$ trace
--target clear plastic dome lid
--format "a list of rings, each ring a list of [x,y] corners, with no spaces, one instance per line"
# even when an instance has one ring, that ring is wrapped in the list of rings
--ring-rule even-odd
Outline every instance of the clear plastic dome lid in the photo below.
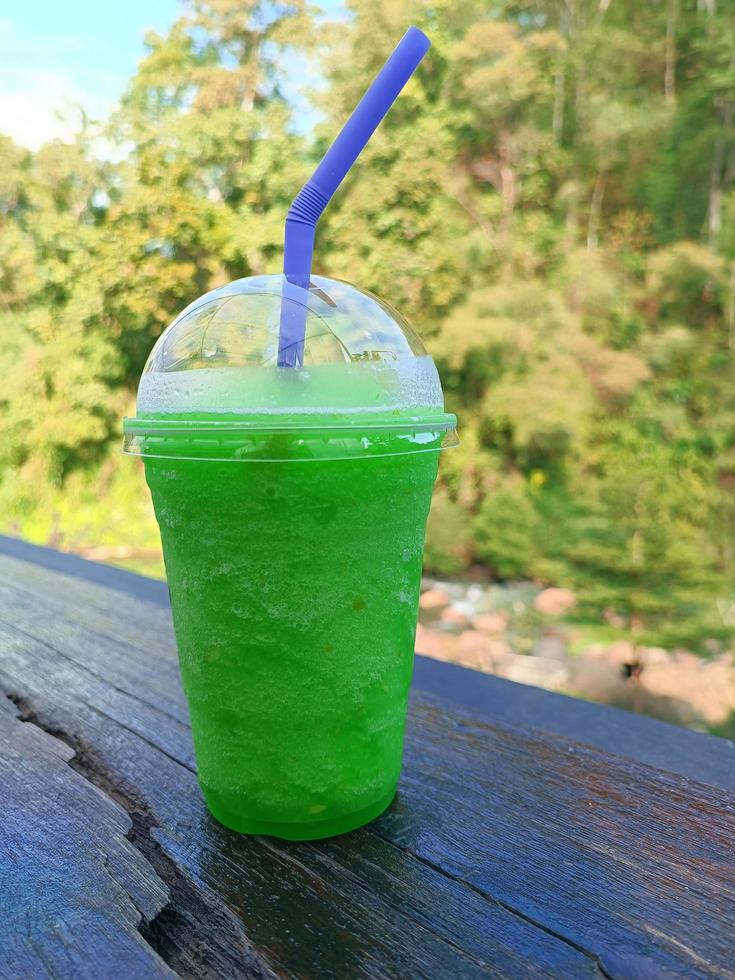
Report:
[[[293,440],[308,434],[331,443],[332,456],[362,455],[344,444],[360,434],[377,451],[376,439],[396,446],[402,434],[406,438],[399,451],[433,451],[456,444],[456,417],[444,412],[443,395],[435,365],[410,325],[395,311],[375,297],[341,281],[312,275],[309,291],[288,284],[282,276],[259,276],[235,281],[200,297],[183,311],[160,336],[149,357],[139,383],[136,418],[124,420],[125,453],[230,459],[293,458]],[[289,308],[305,322],[302,367],[278,367],[279,332],[282,316]],[[277,450],[264,448],[264,435],[289,432],[294,439]],[[224,447],[204,446],[212,432],[229,444]],[[246,437],[247,444],[237,452],[238,441]]]

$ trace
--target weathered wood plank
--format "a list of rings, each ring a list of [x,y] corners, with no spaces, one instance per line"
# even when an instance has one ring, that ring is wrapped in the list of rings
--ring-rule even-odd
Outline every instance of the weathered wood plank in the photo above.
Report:
[[[0,581],[9,588],[24,592],[31,601],[42,595],[49,610],[73,610],[75,620],[111,639],[129,643],[136,643],[146,649],[150,649],[152,627],[162,635],[156,638],[156,650],[175,661],[176,650],[170,630],[171,619],[170,608],[136,599],[130,596],[84,580],[53,572],[36,565],[9,557],[0,553]]]
[[[610,706],[592,703],[490,675],[469,671],[461,666],[417,656],[414,674],[414,686],[460,707],[473,716],[523,726],[534,727],[672,772],[735,794],[735,743]]]
[[[409,740],[404,789],[409,806],[389,812],[378,832],[417,855],[582,947],[597,952],[606,972],[614,976],[650,976],[655,964],[658,975],[735,976],[735,798],[679,777],[600,753],[580,744],[497,726],[487,726],[429,704],[415,704],[413,732],[422,734]],[[450,825],[441,815],[451,809],[459,795],[464,819]]]
[[[169,887],[171,900],[146,937],[180,975],[249,976],[274,972],[303,976],[501,976],[734,976],[735,876],[732,852],[734,799],[716,790],[564,739],[504,725],[486,725],[418,694],[412,708],[405,773],[396,805],[370,828],[324,843],[289,845],[232,834],[209,818],[196,786],[189,732],[174,670],[170,628],[151,605],[128,597],[112,611],[104,589],[83,583],[97,594],[82,613],[70,580],[34,595],[31,583],[49,572],[7,578],[7,565],[0,566],[0,688],[18,697],[48,729],[59,730],[80,750],[87,777],[135,815],[140,828],[136,844]]]
[[[168,603],[168,590],[165,582],[143,576],[109,565],[86,560],[76,555],[63,552],[0,533],[0,553],[63,575],[93,582],[121,594],[131,595],[135,598],[157,603],[166,607]]]
[[[38,616],[38,596],[18,587],[9,587],[0,581],[0,621],[17,634],[21,645],[23,633],[47,645],[60,656],[117,689],[139,699],[156,711],[167,714],[188,727],[188,711],[179,683],[178,663],[171,633],[170,619],[149,624],[139,637],[130,632],[125,639],[120,635],[110,635],[106,622],[101,622],[91,609],[80,609],[58,597],[44,598],[44,617]],[[170,649],[152,650],[151,629],[158,629],[171,644]],[[145,686],[140,683],[141,677],[145,677]]]
[[[2,696],[0,700],[0,785],[2,789],[2,814],[0,818],[0,978],[32,980],[37,977],[92,978],[111,976],[133,980],[174,976],[168,967],[145,941],[138,927],[152,921],[169,901],[168,888],[127,837],[133,826],[125,811],[70,767],[74,749],[31,724],[23,724],[11,702]]]
[[[145,812],[151,824],[151,837],[174,876],[183,906],[177,907],[171,933],[159,939],[173,968],[192,976],[185,965],[198,945],[217,958],[235,943],[254,943],[265,961],[282,971],[319,976],[481,976],[568,975],[570,969],[581,976],[596,974],[591,961],[569,946],[543,934],[533,926],[367,832],[332,843],[336,857],[330,859],[327,845],[283,845],[240,837],[220,827],[207,815],[192,772],[131,729],[139,721],[128,714],[114,722],[113,715],[126,713],[130,705],[105,693],[105,714],[87,704],[103,694],[81,671],[77,679],[84,693],[79,702],[65,695],[75,670],[67,665],[56,675],[48,649],[41,644],[21,658],[16,650],[3,660],[0,685],[9,686],[8,665],[17,687],[29,679],[32,686],[22,690],[48,725],[63,726],[73,740],[95,749],[85,748],[87,770],[130,801],[130,808]],[[226,975],[249,976],[230,961]],[[7,633],[1,632],[0,648],[6,649]]]

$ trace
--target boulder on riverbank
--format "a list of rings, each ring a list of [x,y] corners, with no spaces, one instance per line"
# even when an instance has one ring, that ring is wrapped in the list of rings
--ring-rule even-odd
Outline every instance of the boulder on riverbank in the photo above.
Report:
[[[584,633],[578,626],[564,622],[563,617],[576,604],[576,598],[566,589],[540,589],[527,582],[505,586],[433,581],[422,591],[416,649],[421,653],[515,681],[623,707],[680,724],[701,728],[723,725],[735,710],[735,655],[730,651],[704,659],[687,650],[639,646],[623,638],[604,643],[583,643]]]

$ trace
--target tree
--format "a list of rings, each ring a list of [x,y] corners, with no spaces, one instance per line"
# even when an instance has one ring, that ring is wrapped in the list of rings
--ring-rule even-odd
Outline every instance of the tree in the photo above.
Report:
[[[132,154],[119,168],[118,185],[112,189],[99,260],[104,272],[106,313],[119,331],[119,346],[125,356],[125,383],[134,385],[151,345],[168,321],[196,296],[231,279],[249,274],[278,271],[285,213],[307,170],[304,141],[289,129],[292,112],[281,91],[282,59],[293,52],[296,37],[308,48],[311,22],[302,0],[282,4],[250,0],[200,0],[162,37],[152,34],[147,37],[148,54],[132,81],[109,131],[119,143],[133,143]]]
[[[63,488],[78,469],[86,472],[85,494],[93,497],[97,478],[106,485],[117,470],[119,420],[129,406],[149,349],[169,321],[197,295],[236,276],[277,269],[285,210],[306,170],[303,139],[289,131],[290,110],[280,90],[279,57],[292,46],[289,27],[308,44],[309,19],[301,0],[286,4],[201,0],[176,22],[166,37],[148,36],[148,53],[107,130],[108,139],[129,152],[117,165],[97,160],[85,130],[73,144],[53,143],[32,155],[3,141],[0,152],[7,163],[0,191],[4,270],[2,283],[10,334],[0,354],[8,381],[0,398],[4,410],[0,428],[0,498],[11,520],[33,524],[33,511],[63,511]],[[113,471],[103,461],[112,454]]]
[[[152,517],[132,502],[146,499],[138,469],[118,455],[119,417],[132,407],[138,377],[154,341],[173,316],[196,295],[237,276],[280,271],[283,223],[288,204],[408,23],[417,23],[430,33],[433,47],[320,222],[315,268],[373,290],[414,320],[439,365],[448,408],[460,414],[462,446],[445,456],[426,548],[431,567],[451,574],[478,560],[498,575],[574,586],[585,615],[596,620],[613,608],[637,641],[702,644],[729,628],[715,608],[730,603],[735,556],[735,165],[732,5],[691,0],[614,0],[349,0],[347,18],[320,28],[305,1],[196,0],[164,35],[149,35],[146,54],[105,134],[118,150],[115,163],[94,156],[89,123],[71,145],[53,144],[33,154],[0,138],[0,319],[3,329],[0,440],[0,508],[15,531],[75,547],[133,539],[144,548],[156,537]],[[294,107],[292,66],[310,57],[323,76],[308,96],[325,119],[310,133]]]
[[[573,579],[581,599],[581,612],[597,616],[604,610],[623,618],[634,644],[700,647],[704,639],[729,637],[731,631],[718,609],[714,598],[728,593],[729,581],[718,566],[716,550],[703,528],[710,526],[715,497],[707,464],[688,451],[679,451],[654,442],[627,424],[613,426],[609,440],[600,450],[596,459],[597,478],[580,540],[568,553]]]

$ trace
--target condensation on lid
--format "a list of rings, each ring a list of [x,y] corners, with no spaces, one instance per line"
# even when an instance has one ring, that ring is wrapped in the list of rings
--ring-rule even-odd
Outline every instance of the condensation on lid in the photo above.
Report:
[[[287,284],[285,298],[306,308],[306,333],[302,368],[277,366],[283,283],[281,275],[237,280],[194,301],[162,334],[152,351],[140,381],[136,418],[124,420],[124,452],[149,458],[247,462],[297,462],[373,458],[440,451],[457,444],[455,416],[445,412],[437,369],[415,332],[399,314],[374,297],[346,283],[315,276],[309,291]]]
[[[443,398],[436,368],[413,329],[398,313],[373,296],[343,282],[313,275],[309,291],[289,289],[287,302],[298,302],[307,309],[303,368],[277,368],[278,341],[284,280],[282,276],[261,276],[238,280],[198,298],[174,320],[156,343],[141,378],[138,395],[138,415],[191,411],[260,413],[299,412],[380,412],[413,408],[443,409]]]

